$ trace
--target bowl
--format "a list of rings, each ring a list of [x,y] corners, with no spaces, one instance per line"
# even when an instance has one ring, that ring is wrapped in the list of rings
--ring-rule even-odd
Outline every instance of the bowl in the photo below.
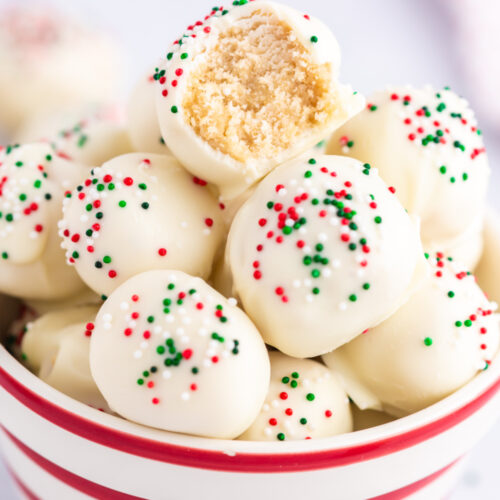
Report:
[[[496,422],[500,414],[500,352],[488,368],[452,395],[417,413],[379,426],[351,433],[318,440],[274,442],[250,442],[209,439],[167,432],[142,426],[96,410],[68,397],[49,386],[30,372],[0,345],[0,442],[8,468],[22,498],[59,499],[69,500],[87,498],[117,499],[186,500],[205,498],[249,500],[295,500],[307,498],[335,500],[353,500],[436,499],[445,497],[454,485],[468,452]],[[0,305],[0,318],[9,317],[15,308],[8,301]]]
[[[357,499],[442,498],[451,488],[466,454],[494,424],[500,412],[500,355],[493,360],[488,370],[480,373],[468,384],[442,401],[417,413],[380,426],[352,433],[319,440],[279,442],[249,442],[210,439],[166,432],[138,425],[88,407],[62,394],[41,381],[1,347],[0,353],[0,441],[8,467],[23,498],[60,499],[70,500],[90,497],[112,499],[197,499],[201,497],[246,500],[280,498],[291,500],[307,498],[314,492],[314,499]]]

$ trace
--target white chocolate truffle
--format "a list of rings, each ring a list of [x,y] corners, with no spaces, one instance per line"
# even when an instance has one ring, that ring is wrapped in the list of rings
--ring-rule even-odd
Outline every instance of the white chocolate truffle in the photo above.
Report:
[[[321,363],[312,360],[292,358],[278,352],[269,353],[271,364],[271,383],[266,399],[259,415],[252,425],[239,439],[243,440],[260,441],[315,439],[345,433],[352,431],[352,419],[349,399],[333,373]]]
[[[102,298],[89,288],[85,286],[78,294],[59,300],[25,300],[24,303],[33,311],[38,315],[42,315],[50,312],[84,306],[100,306],[102,303]]]
[[[60,247],[57,225],[62,213],[61,208],[63,196],[71,190],[86,175],[87,169],[57,157],[48,145],[39,143],[15,147],[0,148],[0,256],[0,290],[5,293],[23,298],[56,300],[72,295],[83,289],[83,283],[75,271],[66,265],[64,254]]]
[[[97,293],[108,295],[118,286],[133,275],[152,269],[179,269],[205,278],[209,276],[215,254],[225,235],[225,229],[216,200],[206,188],[196,184],[191,177],[172,156],[133,153],[116,158],[93,170],[90,177],[74,191],[72,199],[65,200],[60,230],[69,263],[74,264],[82,279]]]
[[[82,307],[49,313],[41,317],[27,326],[27,332],[22,342],[23,358],[28,367],[39,377],[52,387],[77,400],[92,407],[109,411],[106,403],[99,391],[91,375],[89,358],[90,340],[94,326],[93,322],[97,312],[97,307]]]
[[[396,188],[399,199],[410,214],[421,217],[421,230],[424,246],[435,241],[449,240],[461,234],[483,211],[488,180],[490,172],[483,142],[473,111],[469,107],[467,101],[449,90],[436,91],[430,87],[419,89],[408,87],[392,87],[376,92],[368,98],[367,108],[335,132],[327,148],[328,154],[343,154],[371,164],[380,171],[381,177],[391,186]]]
[[[178,271],[148,271],[132,278],[118,288],[107,300],[98,314],[91,342],[91,368],[93,376],[111,408],[125,418],[146,425],[166,430],[216,438],[235,438],[251,425],[260,410],[269,386],[270,371],[268,354],[263,341],[255,327],[243,312],[201,280]]]
[[[500,305],[500,216],[497,212],[491,211],[487,213],[484,230],[484,251],[478,266],[475,272],[477,277],[478,283],[490,299]]]
[[[361,409],[376,406],[366,402],[366,393],[357,389],[363,387],[382,403],[385,410],[392,415],[399,416],[419,411],[451,394],[472,379],[478,371],[486,369],[499,348],[499,316],[493,313],[494,305],[488,301],[470,273],[464,271],[461,265],[449,260],[441,254],[428,258],[433,272],[405,305],[386,321],[337,350],[323,357],[324,361],[341,373],[348,394]],[[350,371],[342,374],[345,365]]]
[[[295,160],[277,168],[261,182],[252,196],[237,214],[230,231],[226,252],[233,276],[235,293],[240,297],[245,310],[256,324],[267,343],[293,357],[311,357],[329,352],[387,318],[406,298],[419,274],[423,257],[417,229],[394,195],[369,165],[350,158],[330,156],[317,156],[308,160]]]
[[[153,74],[148,74],[139,81],[131,94],[127,109],[127,127],[134,150],[140,152],[145,152],[159,154],[169,154],[169,150],[162,137],[159,125],[155,101],[155,82]]]
[[[99,308],[93,306],[77,307],[49,312],[26,324],[26,334],[23,339],[22,344],[22,348],[27,366],[36,373],[39,372],[46,359],[51,358],[59,346],[62,330],[67,327],[79,323],[93,321]]]
[[[42,8],[31,5],[13,5],[0,12],[0,60],[2,64],[0,75],[0,126],[10,130],[14,129],[28,117],[51,109],[74,105],[83,102],[102,102],[114,96],[122,70],[122,56],[113,40],[105,34],[89,29],[73,19],[67,18],[45,4]]]
[[[97,114],[81,119],[74,123],[61,129],[55,137],[48,138],[57,155],[83,165],[92,166],[100,166],[105,162],[117,156],[131,152],[133,148],[125,127],[118,122]]]
[[[327,136],[363,107],[364,99],[349,87],[338,83],[340,51],[334,36],[323,23],[286,6],[266,1],[237,3],[227,9],[215,7],[205,19],[194,24],[177,40],[158,67],[154,77],[157,82],[157,106],[160,129],[168,146],[181,163],[194,174],[218,187],[224,199],[236,197],[278,165],[306,151]]]
[[[454,259],[462,264],[470,271],[474,271],[478,264],[483,252],[483,239],[484,223],[485,217],[482,211],[479,216],[458,236],[451,239],[440,241],[433,241],[425,244],[424,249],[427,253],[432,254],[440,251],[446,255],[452,255]]]

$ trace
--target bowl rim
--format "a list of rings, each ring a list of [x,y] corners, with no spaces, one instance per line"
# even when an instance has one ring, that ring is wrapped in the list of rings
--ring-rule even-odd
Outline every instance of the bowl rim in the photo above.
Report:
[[[481,372],[455,393],[427,408],[413,414],[376,427],[321,439],[304,441],[264,442],[212,439],[154,429],[96,410],[61,393],[38,378],[5,350],[3,345],[0,349],[0,386],[18,401],[41,417],[62,429],[94,443],[125,453],[172,464],[209,470],[233,472],[261,473],[309,471],[350,465],[385,456],[409,448],[440,434],[464,421],[487,404],[500,390],[500,352],[493,360],[488,370]]]

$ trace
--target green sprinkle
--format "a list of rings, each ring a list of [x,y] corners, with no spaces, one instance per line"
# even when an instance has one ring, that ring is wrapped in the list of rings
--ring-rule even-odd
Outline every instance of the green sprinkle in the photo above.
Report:
[[[432,338],[428,337],[427,336],[424,340],[424,344],[427,346],[431,346],[433,343],[433,342]]]
[[[451,298],[455,297],[455,293],[453,291],[449,291],[447,295],[448,295],[449,298]]]
[[[352,302],[356,302],[357,300],[357,296],[354,294],[353,294],[349,296],[349,300]]]
[[[277,434],[277,439],[281,441],[284,441],[285,439],[285,435],[284,433],[281,433]]]
[[[122,200],[120,200],[118,204],[121,208],[123,208],[127,205],[126,201]]]
[[[309,393],[306,395],[306,399],[309,401],[313,401],[315,399],[315,395],[313,393]]]
[[[303,417],[299,420],[300,424],[305,425],[307,424],[307,419]]]
[[[178,112],[178,107],[174,105],[174,106],[171,107],[171,112],[175,114]]]
[[[312,37],[311,35],[310,41],[313,43],[317,43],[318,41],[318,37],[314,35]]]

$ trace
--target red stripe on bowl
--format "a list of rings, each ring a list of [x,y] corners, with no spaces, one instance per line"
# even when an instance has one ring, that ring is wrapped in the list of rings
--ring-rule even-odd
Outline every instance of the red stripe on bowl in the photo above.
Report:
[[[399,500],[407,498],[407,497],[420,491],[438,479],[447,472],[461,460],[461,457],[447,466],[440,470],[416,482],[391,492],[375,497],[368,500]]]
[[[452,413],[446,415],[437,420],[406,432],[383,439],[348,447],[309,452],[267,453],[237,453],[233,456],[217,450],[209,450],[172,444],[145,438],[117,430],[78,416],[42,397],[23,385],[0,367],[0,385],[19,401],[34,412],[63,429],[97,444],[141,457],[182,466],[221,471],[255,473],[279,473],[316,470],[348,465],[382,457],[417,445],[455,426],[483,407],[500,390],[500,378],[475,399]]]
[[[30,500],[42,500],[32,492],[23,482],[12,469],[10,466],[6,466],[6,468],[13,481],[18,489]]]
[[[106,487],[88,480],[65,469],[48,460],[24,444],[3,427],[1,427],[3,431],[13,444],[14,443],[20,451],[47,473],[74,489],[80,492],[88,495],[94,498],[110,500],[144,500],[143,498],[123,493]],[[16,481],[21,486],[22,490],[27,492],[28,497],[36,500],[38,497],[31,492],[22,482],[16,474],[10,471]]]
[[[108,500],[143,500],[142,498],[117,491],[95,483],[64,469],[43,457],[28,447],[14,436],[7,430],[2,428],[8,438],[30,459],[45,471],[62,482],[80,492],[96,498],[105,498]],[[456,464],[460,460],[457,460],[440,470],[416,482],[394,491],[369,499],[370,500],[399,500],[420,491],[440,477]],[[20,487],[30,499],[38,500],[37,496],[33,494],[11,470],[9,470]]]

